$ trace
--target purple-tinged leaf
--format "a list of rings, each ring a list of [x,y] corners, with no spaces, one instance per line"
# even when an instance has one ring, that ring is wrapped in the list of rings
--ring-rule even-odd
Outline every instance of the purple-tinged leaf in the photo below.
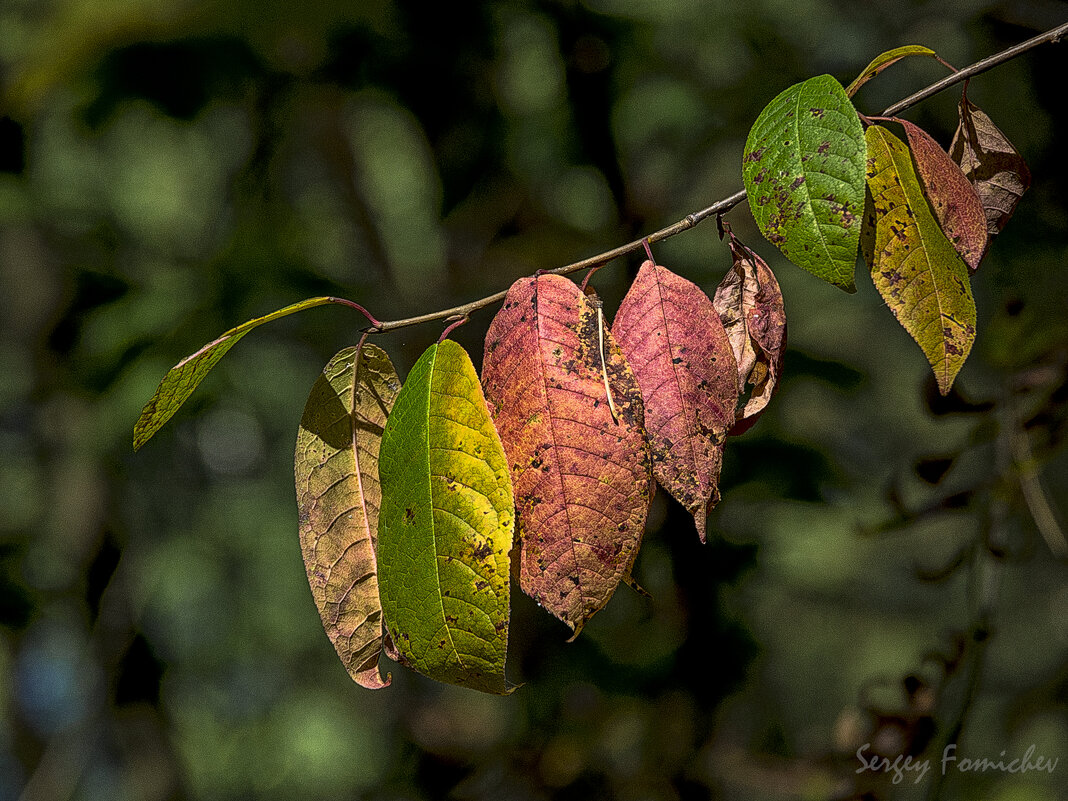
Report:
[[[987,223],[983,206],[975,190],[956,162],[922,129],[907,120],[895,119],[905,130],[912,156],[926,196],[943,231],[968,266],[970,273],[974,274],[985,252],[988,242]]]
[[[693,515],[701,541],[705,542],[707,513],[719,500],[718,486],[725,436],[733,425],[738,397],[737,369],[734,355],[722,323],[710,299],[697,285],[650,261],[645,262],[620,306],[611,329],[635,375],[642,392],[655,477],[663,487]]]

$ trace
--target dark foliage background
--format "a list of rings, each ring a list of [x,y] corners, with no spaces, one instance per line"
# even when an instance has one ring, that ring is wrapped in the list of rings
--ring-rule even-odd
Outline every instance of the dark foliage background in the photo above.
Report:
[[[950,400],[937,399],[923,356],[886,311],[862,269],[851,298],[786,263],[757,234],[744,207],[729,215],[736,231],[778,270],[791,321],[782,390],[758,426],[727,449],[722,501],[702,547],[685,513],[659,493],[635,574],[653,600],[622,590],[573,645],[562,627],[515,591],[509,672],[525,686],[505,699],[454,689],[394,667],[392,688],[374,694],[351,683],[321,629],[302,570],[291,475],[292,444],[307,391],[331,354],[356,340],[363,320],[340,308],[317,309],[257,331],[233,351],[176,419],[136,456],[129,449],[132,423],[167,367],[234,324],[313,294],[344,294],[389,319],[466,301],[505,287],[517,277],[611,248],[737,191],[743,138],[764,104],[788,84],[825,71],[847,81],[880,50],[923,43],[960,66],[1065,21],[1065,3],[756,1],[744,4],[679,0],[444,3],[161,0],[2,0],[0,21],[0,799],[635,799],[909,797],[932,789],[941,745],[961,723],[960,756],[1068,755],[1068,588],[1054,524],[1068,513],[1068,461],[1064,450],[1068,324],[1064,45],[1046,46],[975,80],[969,95],[1003,127],[1032,166],[1036,182],[975,280],[980,338]],[[1063,797],[1068,763],[1049,773],[948,774],[941,797],[1044,801]],[[655,247],[660,261],[711,291],[730,262],[712,222]],[[857,102],[869,114],[942,75],[936,62],[912,58],[864,89]],[[933,749],[935,764],[920,786],[854,770],[862,743],[888,754]],[[441,329],[425,325],[378,338],[404,373]],[[952,91],[907,113],[947,145],[956,123]],[[639,263],[636,257],[600,272],[595,283],[612,311]],[[455,333],[477,361],[491,309]]]

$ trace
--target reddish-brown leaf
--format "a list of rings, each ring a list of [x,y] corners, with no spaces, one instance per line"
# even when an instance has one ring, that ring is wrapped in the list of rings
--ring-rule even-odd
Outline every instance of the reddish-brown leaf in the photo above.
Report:
[[[716,289],[713,304],[721,318],[733,351],[738,368],[737,381],[740,395],[749,397],[736,414],[736,423],[730,434],[735,435],[743,433],[755,423],[776,390],[786,344],[786,319],[782,295],[776,278],[765,261],[739,241],[734,234],[730,233],[729,244],[733,257],[733,264]]]
[[[701,540],[705,541],[707,511],[719,501],[718,485],[725,435],[733,425],[738,397],[737,365],[720,317],[709,298],[697,285],[650,261],[645,262],[620,306],[611,329],[639,383],[645,406],[645,423],[652,453],[654,474],[659,483],[693,515]]]
[[[598,309],[574,283],[558,275],[545,274],[515,282],[487,333],[482,377],[486,397],[511,467],[520,544],[519,578],[521,589],[578,633],[594,613],[605,605],[634,560],[643,532],[651,486],[650,454],[643,426],[643,406],[639,386],[607,327],[600,324]],[[609,406],[605,376],[614,402]]]
[[[895,119],[905,130],[913,160],[924,189],[924,193],[929,202],[942,230],[968,266],[970,273],[974,274],[985,252],[988,240],[987,221],[983,205],[975,189],[956,162],[922,129],[907,120]]]
[[[959,105],[960,122],[950,149],[950,155],[973,185],[985,211],[988,232],[991,238],[1001,230],[1011,217],[1019,200],[1030,184],[1031,176],[1026,164],[1015,148],[984,112],[963,96]]]

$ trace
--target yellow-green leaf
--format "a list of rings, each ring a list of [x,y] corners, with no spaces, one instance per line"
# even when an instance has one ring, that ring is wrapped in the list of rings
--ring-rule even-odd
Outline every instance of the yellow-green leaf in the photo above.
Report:
[[[920,346],[933,368],[940,391],[946,395],[969,353],[975,337],[976,309],[969,283],[967,266],[941,229],[926,200],[906,145],[882,126],[870,126],[866,132],[868,160],[867,177],[871,206],[865,218],[864,249],[876,287],[897,319]]]
[[[378,667],[383,631],[374,543],[381,499],[378,471],[379,450],[384,426],[401,384],[387,354],[375,345],[365,344],[362,348],[350,347],[338,352],[327,365],[311,390],[300,425],[296,446],[295,473],[301,547],[311,591],[327,634],[351,677],[362,686],[375,689],[387,686],[391,677],[382,678]]]
[[[491,421],[479,379],[467,353],[453,341],[432,345],[413,367],[384,428],[379,467],[383,495],[378,534],[379,586],[386,627],[402,662],[434,679],[493,693],[509,693],[504,674],[509,613],[509,562],[515,514],[509,470],[499,436]]]
[[[143,445],[169,420],[188,398],[208,373],[235,344],[248,332],[263,324],[299,311],[334,302],[334,297],[318,297],[308,299],[247,322],[228,331],[181,361],[166,374],[153,396],[144,407],[134,427],[133,447],[136,451]]]
[[[858,91],[860,87],[888,67],[905,57],[912,55],[924,55],[935,57],[936,53],[928,47],[917,45],[908,45],[886,51],[875,58],[871,62],[846,89],[846,93],[850,98]]]

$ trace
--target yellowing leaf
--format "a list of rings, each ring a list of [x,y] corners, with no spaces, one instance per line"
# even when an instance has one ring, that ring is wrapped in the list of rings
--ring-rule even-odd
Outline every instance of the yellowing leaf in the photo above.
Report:
[[[554,274],[515,281],[487,332],[482,381],[510,463],[516,495],[520,542],[519,579],[523,591],[578,633],[591,617],[607,603],[634,560],[643,534],[651,487],[650,454],[643,427],[641,391],[620,350],[591,301],[571,281]]]
[[[382,496],[378,535],[379,586],[386,627],[401,661],[433,679],[493,693],[509,693],[504,674],[509,613],[509,562],[515,514],[509,471],[500,440],[490,418],[476,371],[465,351],[452,340],[430,346],[413,367],[386,423],[379,461]]]
[[[226,332],[180,362],[166,374],[153,396],[144,407],[134,427],[133,447],[136,451],[155,434],[174,414],[188,398],[207,374],[238,341],[251,330],[263,324],[299,311],[337,301],[330,297],[316,297],[285,307],[267,315],[249,321]]]
[[[872,125],[866,132],[868,148],[868,184],[873,207],[865,222],[865,251],[876,287],[897,319],[920,346],[933,368],[940,391],[946,395],[970,351],[975,337],[976,311],[969,283],[967,266],[942,231],[927,204],[906,145],[883,127]]]
[[[860,87],[892,64],[910,55],[924,55],[935,57],[936,52],[926,47],[918,45],[907,45],[884,52],[872,60],[869,64],[845,90],[847,95],[851,97],[858,91]]]
[[[386,353],[372,343],[361,348],[349,347],[336,354],[326,366],[310,392],[298,432],[295,465],[301,548],[312,593],[325,629],[343,664],[356,682],[367,688],[381,688],[391,683],[388,675],[383,681],[378,666],[383,631],[374,543],[382,494],[377,470],[382,431],[401,384]]]

